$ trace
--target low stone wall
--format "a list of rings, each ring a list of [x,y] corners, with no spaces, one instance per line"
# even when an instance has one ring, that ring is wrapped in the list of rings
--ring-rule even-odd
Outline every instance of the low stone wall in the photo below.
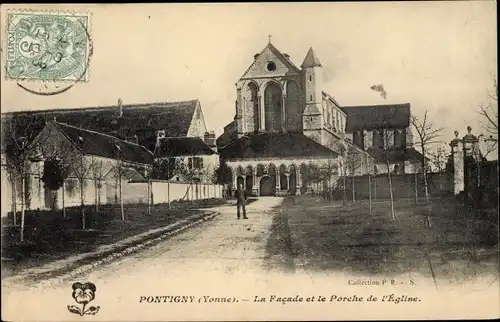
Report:
[[[423,174],[419,173],[416,177],[415,174],[399,174],[391,175],[393,195],[395,199],[408,198],[415,198],[416,192],[419,198],[425,198],[425,187]],[[453,195],[453,179],[451,174],[445,173],[427,173],[428,192],[432,196],[438,196]],[[362,176],[346,177],[347,195],[348,200],[352,200],[352,195],[353,187],[352,182],[354,182],[355,199],[369,199],[369,193],[368,175]],[[390,199],[389,183],[387,174],[383,174],[370,177],[372,198],[377,199]],[[342,178],[338,178],[337,183],[338,187],[342,187]]]

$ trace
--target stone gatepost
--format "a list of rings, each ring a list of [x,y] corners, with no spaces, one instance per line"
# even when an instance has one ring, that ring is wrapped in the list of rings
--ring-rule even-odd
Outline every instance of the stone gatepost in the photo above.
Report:
[[[463,144],[464,156],[467,157],[471,156],[472,157],[476,158],[476,153],[478,150],[478,146],[479,140],[476,136],[471,133],[472,128],[469,125],[467,128],[468,133],[464,136],[462,140]]]
[[[468,133],[462,138],[463,145],[464,165],[464,189],[466,196],[467,200],[472,200],[475,198],[476,192],[478,192],[476,188],[479,184],[479,179],[480,173],[479,169],[480,165],[480,159],[478,147],[479,141],[478,137],[477,137],[471,133],[472,129],[469,125],[467,128]],[[476,172],[474,176],[474,171]]]
[[[464,190],[464,150],[462,146],[462,140],[458,139],[459,131],[454,131],[455,137],[450,143],[453,163],[454,174],[453,172],[453,180],[454,194],[457,195]]]

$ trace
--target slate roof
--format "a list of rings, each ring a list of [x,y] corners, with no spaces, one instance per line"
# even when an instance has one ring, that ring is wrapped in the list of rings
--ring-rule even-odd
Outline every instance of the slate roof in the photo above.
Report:
[[[64,136],[86,155],[91,155],[115,159],[120,158],[122,161],[143,164],[151,164],[153,161],[153,154],[144,147],[130,142],[124,141],[109,135],[97,132],[79,128],[69,125],[51,121],[50,123],[60,130]]]
[[[306,55],[302,64],[301,63],[301,68],[319,67],[323,67],[312,47],[310,47]]]
[[[194,113],[199,102],[198,99],[188,101],[151,103],[139,104],[123,104],[122,107],[123,114],[120,118],[118,105],[95,107],[91,107],[74,109],[40,110],[25,112],[14,112],[2,114],[2,123],[12,117],[20,119],[26,119],[26,122],[30,122],[34,115],[40,116],[46,122],[56,119],[56,121],[99,132],[114,135],[119,128],[125,128],[130,134],[159,130],[166,130],[166,136],[174,137],[187,135]]]
[[[410,103],[403,104],[383,105],[357,106],[345,106],[340,108],[347,114],[346,131],[351,132],[363,129],[369,130],[373,129],[386,127],[389,128],[397,128],[408,127],[410,124],[410,118],[411,114],[410,109]]]
[[[127,180],[130,182],[142,182],[146,181],[146,178],[134,168],[126,167],[124,166],[121,173],[122,177],[123,180]],[[110,171],[103,177],[108,178],[114,178],[119,175],[113,170],[115,169],[110,169]]]
[[[154,156],[156,158],[171,156],[191,156],[208,155],[212,155],[216,153],[200,138],[198,137],[168,137],[160,140],[160,146],[155,149]]]
[[[225,160],[268,157],[280,158],[293,157],[330,157],[338,155],[333,151],[305,136],[299,133],[283,132],[285,133],[255,133],[242,137],[218,151]]]

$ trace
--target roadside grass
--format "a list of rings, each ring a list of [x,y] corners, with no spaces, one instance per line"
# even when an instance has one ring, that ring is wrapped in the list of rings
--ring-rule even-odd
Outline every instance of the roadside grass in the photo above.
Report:
[[[395,201],[396,220],[392,220],[389,201],[373,201],[371,215],[369,211],[368,202],[363,200],[343,207],[341,202],[327,201],[319,197],[303,196],[287,197],[276,212],[283,212],[288,217],[281,220],[289,225],[272,232],[282,237],[271,236],[270,242],[291,236],[292,251],[286,250],[282,252],[292,253],[296,261],[300,262],[306,270],[317,271],[339,270],[370,275],[386,274],[391,275],[418,271],[425,276],[435,275],[457,280],[461,280],[490,272],[498,272],[498,211],[477,210],[465,206],[451,198],[443,198],[433,199],[431,205],[417,204],[409,199]],[[429,228],[427,216],[430,217],[431,226]],[[432,262],[432,272],[428,263]]]

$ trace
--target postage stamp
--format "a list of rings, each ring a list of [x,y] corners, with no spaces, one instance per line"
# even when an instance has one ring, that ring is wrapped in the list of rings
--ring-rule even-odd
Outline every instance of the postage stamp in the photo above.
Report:
[[[92,50],[89,32],[90,13],[78,13],[51,11],[7,11],[6,59],[5,74],[7,79],[20,81],[31,80],[63,82],[67,81],[71,82],[88,81],[89,56]]]

